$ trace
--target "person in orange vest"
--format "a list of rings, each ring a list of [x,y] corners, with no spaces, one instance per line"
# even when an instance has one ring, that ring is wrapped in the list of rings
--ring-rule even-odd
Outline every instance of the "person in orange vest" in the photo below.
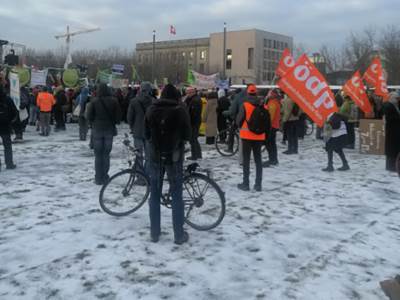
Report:
[[[39,107],[40,113],[40,128],[41,132],[40,135],[44,136],[48,136],[50,132],[50,125],[51,113],[52,109],[55,104],[55,100],[54,96],[50,93],[48,92],[48,88],[44,87],[42,91],[43,92],[38,93],[37,100],[37,106]]]
[[[269,167],[272,165],[278,165],[278,157],[276,139],[276,134],[279,130],[280,126],[281,112],[280,96],[277,90],[273,89],[267,97],[266,102],[264,106],[267,111],[269,112],[271,121],[271,129],[269,133],[268,137],[265,142],[268,153],[269,160],[263,163],[262,167]]]
[[[247,95],[242,106],[241,106],[236,119],[237,124],[240,129],[239,132],[242,142],[243,152],[243,182],[237,185],[240,190],[247,191],[249,190],[250,161],[251,151],[253,154],[256,166],[256,178],[254,188],[257,191],[261,191],[262,183],[262,164],[261,149],[266,137],[266,133],[258,134],[252,132],[249,128],[248,123],[256,106],[261,103],[257,97],[257,87],[253,84],[249,84],[247,88]]]

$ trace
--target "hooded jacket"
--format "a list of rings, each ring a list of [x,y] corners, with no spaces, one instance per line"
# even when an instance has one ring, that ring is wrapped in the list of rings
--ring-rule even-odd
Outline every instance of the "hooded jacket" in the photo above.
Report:
[[[7,115],[5,116],[6,122],[4,123],[0,123],[0,135],[9,135],[11,132],[11,124],[13,120],[17,117],[18,112],[11,98],[6,95],[3,90],[3,88],[0,84],[0,113],[4,113]],[[2,115],[0,119],[4,118],[3,117]]]
[[[147,82],[142,82],[141,87],[140,94],[131,100],[128,108],[127,117],[127,121],[131,128],[134,138],[145,139],[145,134],[144,123],[145,115],[147,110],[153,102],[154,98],[151,96],[152,90],[151,84]]]

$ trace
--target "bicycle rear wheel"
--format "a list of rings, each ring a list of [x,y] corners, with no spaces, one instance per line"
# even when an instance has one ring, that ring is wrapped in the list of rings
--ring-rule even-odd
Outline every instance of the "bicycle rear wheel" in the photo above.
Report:
[[[150,189],[149,179],[140,171],[135,171],[131,169],[127,169],[115,174],[103,185],[99,197],[100,207],[107,213],[114,216],[125,216],[131,214],[142,206],[145,202],[149,195]]]
[[[212,229],[219,225],[223,219],[225,214],[225,198],[224,194],[218,185],[209,177],[205,175],[197,173],[192,173],[184,178],[183,187],[183,197],[185,212],[185,222],[190,226],[195,229],[203,231]]]
[[[223,156],[232,156],[236,154],[238,152],[239,148],[239,137],[237,133],[238,132],[231,133],[229,129],[225,129],[218,133],[215,140],[215,146],[218,152]]]

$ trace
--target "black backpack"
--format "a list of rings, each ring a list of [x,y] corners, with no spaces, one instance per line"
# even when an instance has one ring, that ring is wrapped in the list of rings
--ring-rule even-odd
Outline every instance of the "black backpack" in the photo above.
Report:
[[[266,110],[262,104],[258,104],[260,105],[255,105],[255,107],[251,115],[249,120],[247,121],[248,127],[250,131],[256,134],[260,134],[267,133],[267,135],[269,131],[271,126],[270,116],[268,111]]]
[[[151,138],[152,144],[156,153],[161,157],[165,157],[170,158],[174,152],[178,149],[181,143],[180,132],[180,122],[179,124],[180,117],[179,112],[179,108],[178,104],[174,105],[170,104],[166,105],[162,104],[158,104],[153,106],[151,113],[151,123],[150,121]]]
[[[6,101],[0,101],[0,124],[7,124],[11,121],[10,120],[8,105],[4,102]]]

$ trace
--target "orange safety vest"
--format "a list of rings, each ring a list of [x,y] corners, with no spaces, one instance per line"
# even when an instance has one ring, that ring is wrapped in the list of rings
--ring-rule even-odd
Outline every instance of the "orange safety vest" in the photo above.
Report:
[[[244,102],[243,105],[245,112],[245,120],[242,125],[239,132],[240,134],[240,138],[243,139],[248,140],[263,141],[267,138],[266,137],[265,133],[261,134],[256,134],[250,131],[247,123],[250,119],[252,113],[255,108],[252,104],[248,102]]]
[[[40,92],[37,97],[37,105],[39,108],[41,113],[42,112],[51,112],[52,108],[55,103],[55,99],[54,99],[53,95],[47,92]]]
[[[276,99],[270,99],[266,105],[264,105],[265,109],[269,111],[270,112],[271,122],[271,127],[275,129],[279,129],[280,127],[281,108],[281,106],[278,100]],[[273,107],[275,107],[275,109],[274,116],[271,115],[271,110],[269,109]]]

